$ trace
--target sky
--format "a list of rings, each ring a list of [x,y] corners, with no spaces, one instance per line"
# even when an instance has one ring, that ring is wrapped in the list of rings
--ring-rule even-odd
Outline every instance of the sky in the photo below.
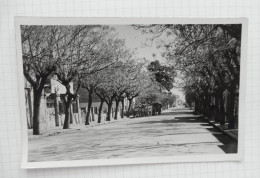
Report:
[[[143,34],[140,30],[136,30],[132,27],[128,25],[116,25],[118,26],[113,26],[116,30],[118,33],[119,38],[125,39],[126,46],[131,49],[135,50],[136,48],[138,57],[142,58],[144,57],[148,60],[154,60],[152,54],[155,53],[159,52],[157,48],[156,50],[156,46],[154,42],[153,45],[149,47],[150,46],[145,45],[146,40],[152,35],[148,34]]]
[[[136,56],[139,58],[146,58],[146,59],[151,61],[155,60],[154,56],[153,58],[153,53],[156,54],[156,59],[158,60],[162,62],[163,60],[160,56],[161,52],[160,49],[156,48],[156,42],[153,42],[151,46],[144,45],[147,39],[148,38],[152,36],[149,34],[143,34],[140,30],[136,30],[132,27],[128,25],[115,25],[111,27],[114,27],[118,34],[118,37],[124,39],[125,39],[125,43],[127,47],[134,50],[135,48],[136,50]],[[180,99],[184,100],[185,102],[185,98],[183,94],[180,90],[181,89],[174,88],[170,91],[174,94],[179,95]]]

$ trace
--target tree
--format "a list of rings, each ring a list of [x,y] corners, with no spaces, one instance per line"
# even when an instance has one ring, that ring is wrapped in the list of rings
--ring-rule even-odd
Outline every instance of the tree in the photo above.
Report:
[[[195,101],[196,109],[200,109],[201,112],[206,113],[210,113],[210,97],[214,96],[216,101],[215,106],[215,114],[220,120],[222,126],[225,122],[223,93],[227,90],[230,94],[229,113],[229,122],[230,128],[233,128],[234,122],[233,116],[234,112],[234,94],[239,86],[239,73],[240,67],[239,63],[240,55],[241,24],[235,24],[225,25],[221,24],[211,25],[175,25],[168,24],[164,25],[138,25],[133,28],[140,29],[147,33],[153,34],[151,40],[153,40],[162,36],[168,39],[161,46],[165,51],[162,55],[175,69],[179,71],[183,81],[182,86],[186,94],[193,97],[187,97]]]
[[[152,79],[151,78],[149,74],[145,75],[147,76],[146,81],[145,79],[142,83],[142,89],[138,96],[135,98],[138,100],[143,104],[152,105],[152,103],[157,102],[159,102],[158,97],[162,91],[162,87],[159,83]],[[138,101],[135,102],[138,103]]]
[[[123,87],[128,87],[127,82],[125,77],[130,74],[126,74],[126,72],[131,68],[126,68],[124,63],[132,57],[132,52],[123,46],[122,45],[119,49],[118,53],[114,53],[116,58],[118,61],[113,70],[112,68],[113,71],[109,73],[106,78],[108,80],[102,84],[95,90],[95,94],[103,101],[107,104],[108,108],[106,120],[109,121],[111,120],[113,101],[116,100],[116,112],[115,119],[117,119],[117,114],[119,103],[122,100],[125,88]],[[127,70],[123,72],[124,69]],[[119,82],[121,81],[122,83]]]
[[[122,106],[122,111],[124,107],[124,105],[123,101],[125,97],[129,96],[130,92],[130,90],[137,89],[136,85],[140,85],[142,78],[141,71],[143,67],[143,63],[136,61],[140,61],[130,58],[132,57],[130,54],[129,56],[125,56],[124,62],[120,62],[122,63],[120,67],[115,71],[114,76],[113,87],[116,107],[115,108],[115,115],[114,119],[116,120],[120,102],[121,100]],[[130,106],[132,104],[129,104],[129,108]],[[121,116],[123,115],[121,112]]]
[[[125,96],[128,100],[129,106],[128,104],[127,114],[128,118],[132,109],[132,107],[133,99],[137,97],[143,92],[147,90],[147,88],[149,88],[150,77],[148,72],[145,70],[142,69],[144,68],[140,66],[145,66],[143,65],[147,62],[143,63],[139,63],[140,67],[138,74],[138,76],[131,82],[130,86],[125,92]]]
[[[225,26],[225,28],[223,28],[223,25],[202,26],[203,25],[196,27],[197,35],[191,35],[189,39],[187,33],[191,31],[191,27],[185,27],[185,30],[181,32],[182,36],[186,36],[185,41],[183,38],[182,43],[186,42],[186,45],[181,45],[182,47],[178,53],[182,56],[186,56],[186,61],[182,62],[184,64],[189,67],[193,64],[192,71],[189,76],[195,77],[198,81],[199,85],[195,88],[197,93],[201,93],[200,94],[197,99],[197,105],[199,105],[203,113],[208,115],[212,109],[209,108],[210,104],[210,97],[213,95],[216,99],[215,108],[215,112],[216,118],[223,126],[225,123],[225,117],[223,93],[227,90],[232,93],[230,98],[229,109],[230,113],[234,113],[234,99],[233,97],[236,89],[239,85],[239,54],[240,48],[238,44],[237,39],[232,38],[232,36],[238,36],[236,35],[229,35],[232,30],[224,31],[226,30],[222,30],[226,28],[239,28],[240,25],[232,25],[232,27]],[[229,115],[230,125],[234,124],[233,123],[232,118],[233,116]],[[192,64],[186,63],[188,62]]]
[[[33,94],[34,98],[33,105],[33,135],[40,135],[40,125],[39,121],[40,111],[41,98],[45,83],[50,75],[56,70],[59,60],[53,57],[55,52],[53,49],[56,44],[61,40],[62,36],[56,36],[58,30],[57,26],[21,26],[22,54],[23,52],[23,72],[26,79],[31,85],[33,89]]]
[[[165,89],[169,91],[173,88],[174,78],[176,75],[175,70],[170,67],[161,65],[159,61],[157,60],[156,60],[152,62],[148,65],[148,71],[150,71],[154,77],[156,81],[162,85]]]
[[[161,100],[162,107],[165,109],[169,109],[169,107],[173,107],[173,105],[176,101],[176,95],[175,95],[170,92],[169,93],[165,92],[166,93],[163,93]]]
[[[111,120],[111,116],[113,101],[115,96],[113,92],[113,87],[112,83],[108,82],[105,83],[101,85],[95,90],[95,93],[100,99],[103,107],[103,102],[105,102],[107,104],[108,108],[107,112],[106,121],[110,121]]]
[[[81,85],[81,81],[83,76],[90,75],[102,70],[108,66],[107,59],[102,51],[102,44],[103,40],[109,33],[110,29],[105,26],[61,26],[60,29],[65,34],[62,42],[57,47],[57,57],[61,59],[61,62],[57,69],[55,73],[57,79],[61,84],[65,86],[66,90],[66,94],[63,99],[65,104],[65,114],[64,129],[69,128],[69,109],[73,100],[77,97],[77,92]],[[71,82],[73,81],[77,83],[77,87],[74,93],[71,89]]]
[[[97,72],[93,75],[84,76],[83,79],[83,83],[82,87],[88,90],[89,97],[88,106],[88,110],[86,116],[86,123],[84,124],[88,125],[89,123],[89,119],[90,111],[92,103],[92,96],[97,88],[101,86],[107,86],[108,81],[109,82],[113,82],[110,80],[114,80],[115,79],[110,77],[114,75],[113,74],[117,69],[119,65],[119,60],[125,56],[127,55],[128,51],[127,51],[123,40],[117,38],[116,34],[111,34],[111,35],[103,40],[101,44],[100,49],[102,51],[102,55],[99,55],[97,59],[95,60],[101,60],[98,58],[102,58],[107,59],[103,62],[106,62],[102,65],[105,66],[101,71]],[[103,103],[105,101],[111,100],[109,99],[105,100],[102,96],[102,95],[97,92],[100,97],[101,101],[101,103],[99,111],[99,117],[98,121],[99,123],[101,119],[101,115]],[[110,103],[112,102],[107,102]]]

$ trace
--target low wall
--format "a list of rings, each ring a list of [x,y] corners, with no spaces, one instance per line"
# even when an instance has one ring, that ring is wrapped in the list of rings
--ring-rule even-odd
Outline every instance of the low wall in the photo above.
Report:
[[[42,106],[40,116],[40,129],[43,130],[51,129],[56,127],[55,120],[55,112],[54,108],[43,108]],[[86,116],[85,113],[82,112],[80,118],[78,113],[73,113],[73,122],[70,124],[82,124],[84,125],[86,120]],[[90,120],[90,125],[94,125],[98,124],[98,114],[94,114],[94,120],[92,117]],[[59,114],[59,126],[63,126],[64,121],[65,117],[65,114],[61,114],[60,116]],[[107,116],[104,112],[101,117],[101,123],[103,123],[107,122],[106,120],[106,116]],[[121,119],[121,116],[119,111],[118,114],[118,120]],[[113,118],[111,114],[111,121],[114,121],[114,116]]]

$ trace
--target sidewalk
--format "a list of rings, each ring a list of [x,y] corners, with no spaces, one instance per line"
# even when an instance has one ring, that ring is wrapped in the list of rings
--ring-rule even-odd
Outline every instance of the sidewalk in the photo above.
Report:
[[[63,126],[59,126],[45,130],[41,131],[41,134],[39,135],[33,135],[33,129],[28,129],[28,140],[32,140],[37,139],[43,137],[45,137],[57,135],[63,133],[70,133],[75,132],[79,130],[83,130],[87,129],[91,127],[94,127],[103,125],[115,122],[118,122],[127,119],[131,119],[127,117],[125,117],[122,119],[108,121],[101,123],[94,122],[90,122],[90,125],[85,125],[84,123],[78,124],[70,124],[70,128],[68,129],[63,129]]]
[[[33,135],[33,129],[28,129],[28,140],[32,140],[37,139],[43,137],[58,135],[58,134],[63,133],[73,132],[78,130],[82,130],[88,127],[94,126],[90,125],[84,125],[83,123],[81,124],[71,124],[69,129],[63,129],[63,127],[61,126],[59,126],[52,128],[44,130],[42,130],[40,135]]]
[[[201,116],[204,118],[202,119],[204,119],[216,128],[220,130],[224,133],[228,135],[232,138],[236,140],[238,140],[238,129],[228,129],[228,124],[226,124],[223,126],[222,126],[218,123],[217,123],[214,121],[210,120],[206,117]]]

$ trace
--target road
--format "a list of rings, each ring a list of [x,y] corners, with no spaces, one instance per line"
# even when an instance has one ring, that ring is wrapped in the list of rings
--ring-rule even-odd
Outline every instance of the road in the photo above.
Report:
[[[237,150],[237,142],[226,135],[225,135],[197,116],[193,115],[192,111],[182,108],[177,108],[163,111],[162,115],[140,118],[124,119],[110,123],[84,129],[68,133],[63,133],[58,135],[41,138],[29,141],[29,161],[47,161],[99,159],[116,158],[148,157],[151,156],[169,156],[197,154],[216,154],[235,153]]]

